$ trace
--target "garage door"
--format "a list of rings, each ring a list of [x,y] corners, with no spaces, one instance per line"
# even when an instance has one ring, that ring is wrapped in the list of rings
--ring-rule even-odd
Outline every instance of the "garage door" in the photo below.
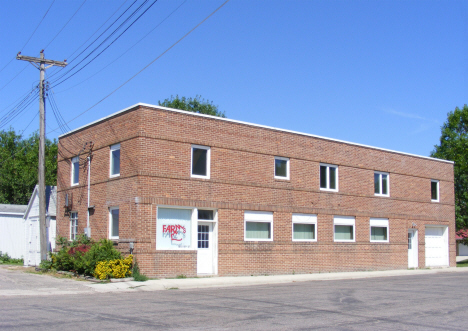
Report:
[[[426,267],[435,266],[448,266],[448,241],[446,237],[446,227],[426,227],[425,232],[425,245]]]

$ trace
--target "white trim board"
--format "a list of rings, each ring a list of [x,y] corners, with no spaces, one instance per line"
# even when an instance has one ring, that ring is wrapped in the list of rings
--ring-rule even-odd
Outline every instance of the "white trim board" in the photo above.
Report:
[[[383,151],[404,155],[414,157],[447,163],[454,164],[453,161],[446,160],[397,151],[363,144],[355,143],[337,139],[329,138],[312,134],[304,133],[296,131],[261,125],[242,121],[224,118],[216,116],[202,114],[181,110],[143,103],[138,103],[116,112],[112,114],[65,133],[58,136],[61,138],[88,127],[101,122],[135,108],[141,106],[149,108],[158,109],[180,113],[192,116],[196,116],[234,123],[255,127],[294,134],[305,136],[336,142]]]

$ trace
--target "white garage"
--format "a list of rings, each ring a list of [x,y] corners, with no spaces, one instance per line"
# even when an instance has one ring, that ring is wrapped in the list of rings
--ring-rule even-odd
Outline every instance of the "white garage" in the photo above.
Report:
[[[449,266],[449,259],[448,232],[448,228],[445,226],[426,226],[425,231],[425,257],[426,267]]]

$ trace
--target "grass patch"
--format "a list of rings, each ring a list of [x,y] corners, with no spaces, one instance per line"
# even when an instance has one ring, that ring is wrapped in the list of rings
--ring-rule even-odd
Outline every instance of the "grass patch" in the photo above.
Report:
[[[468,267],[468,260],[464,260],[466,261],[457,262],[457,267]]]

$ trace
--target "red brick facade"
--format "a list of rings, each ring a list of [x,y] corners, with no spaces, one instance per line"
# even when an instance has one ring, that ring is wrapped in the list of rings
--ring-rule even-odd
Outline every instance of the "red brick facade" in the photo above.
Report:
[[[455,266],[455,239],[453,163],[271,128],[152,106],[140,104],[59,137],[57,235],[69,237],[69,211],[78,211],[78,232],[82,234],[86,226],[88,190],[86,157],[91,154],[90,205],[94,206],[89,218],[92,238],[109,238],[109,207],[120,207],[118,248],[127,253],[130,242],[134,242],[134,253],[143,273],[153,277],[197,276],[197,249],[176,251],[156,250],[157,206],[176,206],[217,209],[217,275],[234,275],[285,274],[337,271],[404,269],[408,267],[408,228],[418,229],[418,247],[419,267],[425,267],[425,225],[448,225],[449,253],[449,266]],[[244,215],[245,211],[273,211],[273,241],[244,241]],[[317,214],[316,242],[292,242],[292,213]],[[210,179],[191,178],[191,145],[211,147]],[[333,219],[337,215],[355,217],[355,242],[335,242]],[[320,162],[338,166],[338,193],[320,190],[319,177]],[[389,219],[389,243],[370,243],[369,220],[374,217]],[[389,173],[390,197],[381,197],[374,194],[374,171]],[[274,179],[274,156],[290,158],[290,180]],[[110,145],[120,143],[120,177],[109,178]],[[71,159],[79,154],[81,159],[79,184],[71,187]],[[439,181],[440,202],[431,202],[431,179]],[[73,204],[70,210],[63,207],[67,192]]]

